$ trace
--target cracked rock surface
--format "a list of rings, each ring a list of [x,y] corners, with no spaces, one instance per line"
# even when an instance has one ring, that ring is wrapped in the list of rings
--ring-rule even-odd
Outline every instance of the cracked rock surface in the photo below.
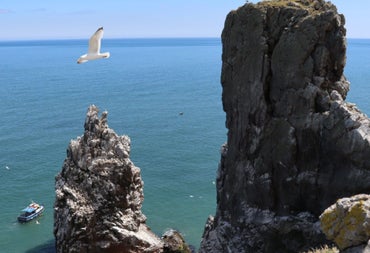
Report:
[[[227,143],[223,144],[217,178],[217,208],[215,216],[208,219],[202,240],[200,252],[297,252],[307,250],[326,241],[319,225],[319,215],[338,198],[370,192],[370,121],[355,105],[344,101],[350,86],[343,74],[346,59],[345,20],[333,4],[320,0],[276,0],[244,5],[227,16],[222,36],[223,49],[221,82],[223,89],[222,98],[228,132]]]

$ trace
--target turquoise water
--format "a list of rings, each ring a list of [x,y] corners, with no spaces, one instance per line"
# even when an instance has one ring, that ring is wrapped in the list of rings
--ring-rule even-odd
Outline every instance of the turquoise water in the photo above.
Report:
[[[225,118],[221,101],[221,86],[219,82],[221,67],[221,43],[218,38],[204,39],[139,39],[103,40],[102,51],[110,51],[111,58],[78,65],[75,60],[86,50],[86,41],[80,40],[60,41],[0,42],[0,97],[2,113],[0,119],[0,252],[53,252],[53,224],[54,178],[61,168],[69,141],[83,134],[83,127],[86,110],[90,104],[96,104],[101,110],[108,110],[108,124],[119,134],[128,134],[132,142],[131,160],[142,170],[145,197],[143,210],[153,231],[160,235],[168,228],[178,229],[184,234],[188,242],[198,247],[207,216],[215,212],[216,196],[214,183],[219,157],[220,146],[226,139]],[[365,113],[370,113],[369,97],[370,93],[370,40],[349,40],[348,47],[346,75],[352,84],[347,100],[358,104]],[[19,212],[31,199],[46,205],[45,215],[39,219],[39,223],[17,224],[16,219]]]

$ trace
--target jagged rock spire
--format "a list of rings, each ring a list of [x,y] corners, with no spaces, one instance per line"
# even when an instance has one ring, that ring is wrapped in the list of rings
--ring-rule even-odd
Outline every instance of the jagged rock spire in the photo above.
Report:
[[[144,196],[140,169],[133,164],[129,158],[130,150],[130,140],[128,136],[118,136],[107,124],[107,112],[103,112],[99,119],[98,114],[98,107],[91,105],[88,110],[84,126],[85,131],[83,135],[75,140],[71,140],[61,172],[56,177],[56,198],[54,208],[55,215],[54,230],[57,252],[87,252],[91,253],[98,252],[146,252],[150,253],[163,252],[163,243],[145,224],[146,218],[141,209]]]

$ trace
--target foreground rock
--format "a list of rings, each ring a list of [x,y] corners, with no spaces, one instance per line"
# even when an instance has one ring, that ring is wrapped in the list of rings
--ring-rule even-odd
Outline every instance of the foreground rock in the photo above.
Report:
[[[118,136],[107,124],[107,112],[103,112],[101,118],[98,117],[98,109],[94,106],[89,106],[84,127],[85,131],[82,136],[70,142],[67,152],[67,157],[64,162],[62,170],[56,177],[56,199],[54,209],[54,230],[57,252],[76,252],[80,253],[109,252],[120,253],[143,252],[153,253],[163,251],[163,243],[145,224],[146,218],[141,211],[143,199],[143,183],[140,173],[140,169],[133,164],[129,158],[130,150],[130,139],[126,136]]]
[[[222,36],[223,48],[221,81],[223,89],[222,97],[228,131],[228,141],[223,147],[217,178],[217,214],[208,220],[199,252],[301,252],[324,243],[326,239],[320,228],[319,215],[340,197],[370,192],[370,120],[352,104],[345,102],[349,84],[343,75],[346,48],[344,22],[344,17],[338,14],[334,5],[320,0],[297,0],[293,1],[277,0],[245,5],[228,15]]]
[[[351,247],[358,246],[362,244],[366,244],[370,238],[370,195],[361,194],[346,198],[339,199],[335,204],[326,209],[320,217],[321,225],[323,231],[329,240],[334,241],[341,250]]]

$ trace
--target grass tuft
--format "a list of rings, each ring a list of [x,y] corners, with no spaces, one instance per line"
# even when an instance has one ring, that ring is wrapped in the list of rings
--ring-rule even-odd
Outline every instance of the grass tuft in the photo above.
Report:
[[[301,252],[304,253],[339,253],[339,251],[336,247],[332,246],[334,247],[330,247],[326,245],[320,248],[314,249],[312,249],[306,252]]]

